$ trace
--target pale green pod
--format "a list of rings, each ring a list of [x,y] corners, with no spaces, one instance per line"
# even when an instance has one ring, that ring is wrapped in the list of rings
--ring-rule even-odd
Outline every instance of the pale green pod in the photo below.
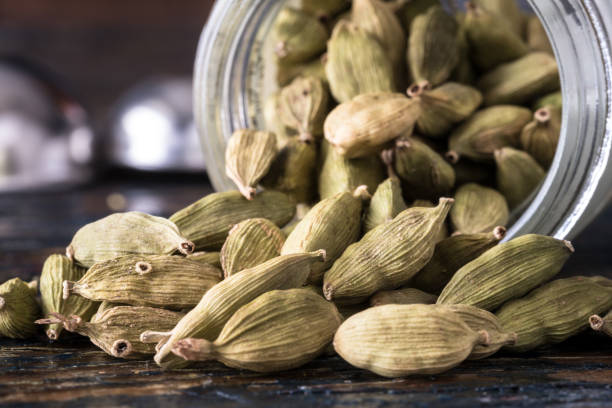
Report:
[[[63,255],[51,255],[46,259],[41,273],[40,282],[41,303],[43,316],[47,316],[53,312],[68,316],[77,315],[87,322],[98,309],[99,304],[79,296],[73,296],[67,299],[63,299],[63,282],[66,280],[73,281],[77,281],[83,277],[87,270],[77,265]],[[57,340],[63,328],[62,324],[50,324],[45,327],[47,337],[51,340]]]
[[[178,341],[171,350],[183,359],[202,361],[217,360],[230,367],[266,373],[286,370],[302,366],[322,353],[327,345],[331,342],[336,331],[343,319],[334,305],[308,289],[271,290],[237,310],[224,326],[221,332],[214,342],[204,339],[191,338]]]
[[[538,51],[545,52],[551,55],[555,55],[553,49],[547,34],[538,16],[533,15],[533,16],[528,17],[526,25],[526,36],[528,45],[532,51]]]
[[[211,252],[199,251],[191,254],[187,256],[189,260],[208,264],[220,269],[221,269],[220,252],[213,251]]]
[[[131,254],[152,255],[170,254],[178,250],[185,255],[192,253],[195,249],[193,243],[183,236],[187,232],[180,232],[174,222],[161,217],[157,217],[139,212],[126,212],[113,214],[84,226],[77,231],[66,251],[67,257],[85,267],[90,267],[96,263]]]
[[[436,244],[449,237],[449,232],[448,227],[446,222],[444,222],[441,227],[439,232],[434,236],[434,241]],[[419,207],[432,208],[436,206],[432,201],[427,200],[417,199],[412,202],[408,207],[409,208]]]
[[[326,58],[325,55],[315,58],[311,61],[302,63],[292,64],[284,63],[277,66],[276,80],[280,87],[288,85],[291,81],[300,76],[307,77],[305,76],[319,78],[326,86],[329,86],[325,70],[324,61]],[[267,115],[265,120],[268,120]]]
[[[160,255],[152,256],[130,255],[98,263],[92,266],[82,278],[75,282],[67,280],[63,281],[63,293],[64,299],[68,299],[72,293],[94,301],[107,301],[137,306],[145,306],[165,308],[179,310],[195,306],[206,291],[216,285],[222,279],[222,274],[220,270],[210,265],[193,261],[183,257]]]
[[[525,201],[535,190],[541,183],[546,175],[545,171],[528,153],[507,147],[499,150],[495,151],[495,159],[497,166],[497,185],[498,189],[505,197],[510,209],[515,208]]]
[[[372,307],[380,306],[388,304],[400,304],[404,305],[411,304],[434,304],[438,296],[430,294],[418,289],[412,288],[402,288],[400,289],[385,291],[379,291],[371,297],[369,302]]]
[[[465,26],[465,14],[461,13],[457,13],[455,16],[459,25],[459,28],[457,36],[459,55],[459,60],[455,68],[451,74],[450,80],[456,82],[464,84],[473,84],[475,81],[477,76],[476,71],[470,58],[470,51]]]
[[[516,35],[523,38],[525,31],[525,27],[527,20],[526,15],[520,8],[519,3],[515,0],[471,0],[474,4],[499,17],[498,23],[508,25]]]
[[[342,11],[347,8],[350,4],[350,0],[300,0],[300,9],[313,15],[317,17],[329,17],[334,15]]]
[[[101,314],[110,309],[115,307],[122,306],[129,306],[129,305],[118,303],[107,301],[103,301],[99,303],[99,306],[95,314],[101,315]]]
[[[299,223],[306,215],[310,210],[312,206],[308,204],[301,203],[296,205],[296,214],[292,220],[284,226],[281,230],[286,238],[292,232]]]
[[[278,225],[283,225],[290,221],[295,212],[295,204],[290,197],[283,193],[274,191],[264,191],[258,194],[251,200],[246,200],[237,190],[210,194],[174,214],[170,218],[178,226],[182,233],[191,239],[198,250],[219,250],[223,244],[230,229],[238,222],[251,218],[266,218]]]
[[[278,256],[285,240],[285,236],[279,228],[269,220],[261,218],[256,218],[243,221],[235,225],[230,232],[220,252],[220,259],[225,279],[241,271],[258,265],[268,260]]]
[[[612,286],[603,285],[593,278],[577,276],[569,278],[554,280],[534,290],[525,297],[508,302],[501,307],[496,314],[503,327],[509,331],[515,331],[518,336],[517,342],[511,346],[505,348],[515,352],[524,352],[543,345],[559,343],[589,327],[589,316],[604,312],[612,308]],[[606,278],[608,285],[612,285],[612,281]]]
[[[365,216],[363,227],[365,233],[380,225],[390,221],[401,212],[408,208],[403,198],[401,186],[399,179],[395,177],[391,177],[379,184],[371,200]]]
[[[606,315],[602,317],[596,314],[589,317],[589,323],[592,329],[596,331],[600,331],[602,333],[612,337],[612,311],[606,314]]]
[[[288,7],[285,7],[280,11],[275,20],[272,30],[275,43],[275,55],[280,63],[297,63],[307,61],[320,54],[325,50],[328,34],[326,27],[315,17],[305,12]]]
[[[265,100],[263,108],[263,113],[265,121],[265,129],[275,135],[277,148],[279,151],[290,141],[296,138],[297,136],[292,130],[288,129],[280,119],[279,113],[280,109],[280,91],[270,94]],[[271,173],[268,170],[268,175]]]
[[[475,183],[468,183],[459,187],[455,193],[455,203],[450,212],[449,217],[455,232],[463,234],[480,233],[490,231],[497,226],[506,226],[509,218],[509,211],[507,202],[503,195],[496,190],[479,185]]]
[[[458,270],[444,288],[437,301],[438,304],[467,304],[491,311],[509,300],[521,297],[534,288],[549,280],[558,273],[574,250],[570,242],[535,234],[527,234],[493,247]]]
[[[315,77],[300,76],[292,81],[289,85],[281,89],[280,93],[279,108],[278,112],[280,119],[284,125],[298,133],[300,140],[307,142],[311,142],[322,137],[323,133],[323,123],[328,112],[329,98],[329,91],[323,81]]]
[[[398,2],[403,6],[397,11],[397,13],[401,21],[406,33],[409,33],[412,25],[412,23],[417,16],[425,13],[429,9],[434,6],[441,6],[440,0],[413,0],[409,1]]]
[[[534,119],[523,128],[520,138],[522,148],[526,151],[545,169],[549,168],[555,155],[560,134],[561,126],[561,110],[552,106],[546,106],[537,110],[534,114]]]
[[[37,328],[34,322],[39,315],[40,311],[36,298],[36,292],[25,282],[18,278],[13,278],[0,285],[0,337],[5,337],[17,339],[27,338],[33,336],[36,332]]]
[[[326,298],[340,304],[353,304],[363,302],[371,295],[381,290],[395,289],[407,283],[432,257],[435,245],[435,237],[444,222],[454,200],[442,197],[438,206],[434,208],[417,207],[408,209],[400,213],[391,221],[377,227],[365,234],[361,240],[349,246],[342,255],[325,274],[323,287]]]

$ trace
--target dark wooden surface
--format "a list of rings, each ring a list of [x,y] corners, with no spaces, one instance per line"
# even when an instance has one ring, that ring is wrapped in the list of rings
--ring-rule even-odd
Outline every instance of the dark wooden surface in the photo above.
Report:
[[[554,348],[518,356],[501,354],[483,361],[467,362],[443,375],[390,380],[353,368],[336,357],[322,357],[302,368],[274,375],[263,375],[229,369],[217,363],[207,363],[188,370],[163,372],[150,361],[125,361],[110,358],[81,338],[65,339],[52,344],[42,338],[26,341],[0,340],[0,406],[106,407],[111,406],[159,407],[232,406],[268,407],[273,406],[343,406],[366,407],[413,406],[423,407],[448,406],[540,407],[545,406],[590,407],[612,406],[612,343],[609,339],[587,332]],[[172,175],[156,176],[121,174],[78,189],[37,194],[0,195],[0,281],[12,276],[30,278],[38,274],[45,257],[50,253],[61,251],[79,226],[112,212],[106,204],[109,193],[120,193],[125,197],[128,209],[167,215],[211,191],[205,178]],[[612,207],[574,242],[577,252],[562,274],[602,274],[612,276],[610,242],[612,227]]]

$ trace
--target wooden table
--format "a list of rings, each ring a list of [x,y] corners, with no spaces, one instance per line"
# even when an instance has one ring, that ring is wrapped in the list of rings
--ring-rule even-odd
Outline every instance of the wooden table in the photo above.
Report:
[[[66,338],[52,344],[42,338],[24,341],[0,339],[0,405],[17,407],[26,406],[97,407],[120,406],[150,407],[233,406],[265,407],[276,406],[339,406],[372,407],[408,406],[424,407],[447,406],[541,407],[546,406],[587,407],[612,406],[612,340],[587,332],[556,347],[522,355],[499,354],[483,361],[467,362],[445,374],[392,380],[353,368],[337,357],[322,357],[300,369],[273,375],[265,375],[229,369],[218,363],[204,363],[186,370],[163,372],[151,361],[125,361],[111,358],[79,337]],[[206,180],[198,177],[176,183],[177,176],[121,175],[98,181],[94,186],[58,192],[0,196],[0,281],[15,276],[30,278],[38,274],[45,257],[51,253],[61,251],[79,226],[112,212],[106,204],[109,193],[119,193],[125,198],[128,209],[167,215],[211,191]],[[577,251],[562,274],[602,274],[612,277],[612,253],[609,245],[612,228],[611,208],[574,242]]]

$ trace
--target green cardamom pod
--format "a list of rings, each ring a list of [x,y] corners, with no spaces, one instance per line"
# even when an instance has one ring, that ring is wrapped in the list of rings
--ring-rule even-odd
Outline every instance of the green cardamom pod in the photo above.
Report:
[[[340,103],[347,102],[361,94],[383,92],[395,92],[394,70],[392,62],[386,51],[376,38],[352,22],[345,20],[340,20],[335,26],[328,44],[327,59],[325,68],[332,95]]]
[[[481,186],[475,183],[468,183],[459,187],[455,193],[455,203],[449,214],[450,221],[455,231],[462,234],[479,233],[489,231],[497,226],[506,226],[509,218],[509,212],[508,205],[503,195],[496,190]]]
[[[355,190],[359,185],[367,185],[369,191],[374,191],[379,183],[383,181],[385,177],[384,166],[380,159],[377,155],[370,155],[365,157],[353,159],[349,159],[341,155],[324,139],[321,145],[321,168],[318,180],[318,189],[320,198],[323,199],[331,197],[342,192],[350,192]]]
[[[380,152],[385,144],[401,135],[410,136],[416,122],[422,111],[419,97],[409,98],[401,94],[393,93],[362,94],[348,102],[342,103],[332,110],[325,121],[324,128],[325,138],[335,149],[339,153],[347,158],[357,158]]]
[[[34,323],[35,319],[39,316],[40,310],[36,298],[36,291],[25,282],[18,278],[13,278],[0,285],[0,337],[5,337],[17,339],[27,338],[33,336],[36,332],[37,327]]]
[[[96,263],[131,254],[154,255],[171,254],[177,250],[186,255],[194,251],[194,243],[187,240],[174,222],[161,217],[157,217],[138,212],[126,212],[113,214],[84,226],[76,232],[71,243],[65,251],[68,258],[85,267],[90,267]]]
[[[541,108],[548,106],[558,109],[560,112],[562,109],[562,95],[561,91],[557,91],[544,96],[536,100],[532,106],[532,110],[536,111]]]
[[[425,292],[414,288],[402,288],[400,289],[385,291],[379,291],[370,298],[370,305],[374,307],[390,304],[400,304],[404,305],[413,304],[433,304],[436,302],[437,296]]]
[[[472,2],[477,6],[482,8],[487,11],[494,14],[499,20],[497,21],[501,24],[505,24],[512,29],[515,34],[521,37],[524,35],[526,22],[526,15],[520,8],[519,3],[515,0],[473,0]]]
[[[297,138],[291,138],[279,152],[273,162],[268,173],[260,182],[264,187],[282,192],[286,194],[298,203],[306,203],[311,202],[316,194],[316,178],[317,156],[317,149],[315,144],[302,142]]]
[[[139,338],[142,331],[153,328],[160,331],[171,330],[184,315],[180,313],[152,307],[116,306],[95,314],[89,322],[76,315],[69,316],[51,312],[49,318],[37,320],[38,324],[62,324],[66,330],[77,333],[90,338],[91,342],[111,356],[127,359],[143,359],[155,353],[155,345],[141,342]]]
[[[129,306],[129,305],[118,303],[107,301],[103,301],[99,303],[99,306],[96,312],[96,314],[100,315],[105,312],[105,311],[115,307],[122,306]]]
[[[459,60],[455,68],[451,74],[450,80],[456,82],[464,84],[473,84],[476,80],[477,74],[470,57],[470,50],[465,27],[465,13],[457,13],[455,17],[459,25],[457,36],[457,40],[459,56]]]
[[[277,153],[277,139],[275,135],[269,132],[265,132],[245,129],[234,132],[227,144],[225,155],[225,167],[227,176],[234,182],[243,196],[249,200],[252,200],[256,191],[256,187],[259,182],[268,171],[273,160]]]
[[[172,330],[166,333],[161,333],[150,331],[141,333],[141,339],[145,342],[158,342],[157,352],[154,359],[158,365],[168,368],[185,365],[184,361],[171,353],[172,348],[179,340],[192,337],[205,339],[212,341],[218,337],[225,324],[238,309],[264,293],[277,289],[291,289],[301,287],[306,281],[310,273],[311,267],[315,262],[322,262],[325,258],[325,250],[319,250],[311,253],[295,254],[276,257],[257,266],[243,271],[222,281],[205,294],[195,308],[185,315]]]
[[[290,129],[288,129],[280,119],[279,110],[280,112],[280,91],[273,93],[267,97],[264,103],[263,111],[265,122],[265,129],[274,134],[276,138],[276,146],[279,151],[290,141],[296,138],[298,136]],[[272,172],[268,171],[267,176]]]
[[[289,85],[283,88],[280,93],[279,110],[279,116],[284,125],[298,133],[300,140],[308,142],[318,139],[323,135],[323,123],[328,112],[329,98],[329,93],[325,84],[319,79],[315,77],[298,77],[292,81]]]
[[[293,80],[298,77],[314,77],[319,79],[327,86],[329,86],[325,70],[324,59],[327,57],[323,56],[314,59],[308,62],[292,64],[284,63],[277,66],[276,79],[278,85],[282,87],[288,85]]]
[[[444,221],[454,200],[442,197],[438,206],[434,208],[417,207],[408,209],[400,213],[391,221],[377,227],[365,234],[361,240],[349,246],[340,257],[325,274],[323,289],[326,298],[340,304],[354,304],[364,301],[375,292],[397,288],[407,283],[432,257],[435,245],[434,239]]]
[[[559,343],[589,327],[589,317],[594,314],[605,312],[612,307],[612,287],[601,284],[589,277],[577,276],[572,278],[554,280],[534,290],[523,298],[511,301],[503,305],[496,314],[503,327],[509,331],[515,331],[518,336],[517,342],[512,346],[505,347],[510,351],[519,352],[528,351],[543,345]],[[607,279],[608,285],[612,284],[611,280]]]
[[[341,357],[355,367],[366,369],[385,377],[397,377],[418,374],[435,374],[450,370],[469,357],[476,345],[487,345],[490,337],[486,331],[475,332],[455,312],[430,305],[400,305],[390,304],[368,309],[351,317],[342,323],[335,335],[333,343],[335,349]]]
[[[87,322],[98,309],[99,304],[78,296],[74,296],[67,299],[63,299],[63,282],[66,280],[73,281],[77,281],[83,277],[87,270],[75,264],[65,256],[56,254],[48,257],[44,263],[40,279],[40,283],[41,303],[43,315],[48,315],[53,312],[65,315],[77,315]],[[51,340],[57,340],[63,328],[62,324],[51,324],[46,327],[46,335]]]
[[[243,221],[235,225],[230,232],[220,252],[220,258],[225,278],[235,274],[245,269],[251,268],[280,255],[280,251],[285,240],[285,236],[279,228],[269,220],[261,218],[256,218]]]
[[[395,177],[392,177],[379,184],[372,198],[364,219],[364,232],[367,232],[380,225],[390,221],[407,208],[407,206],[403,198],[401,186],[399,179]]]
[[[276,290],[263,294],[237,310],[224,326],[220,334],[213,342],[205,339],[191,338],[180,340],[173,347],[172,352],[187,360],[205,361],[210,360],[217,360],[230,367],[266,373],[286,370],[302,366],[322,353],[327,345],[332,341],[334,334],[343,320],[335,306],[318,295],[307,289],[291,289],[289,290]]]
[[[450,150],[447,154],[448,160],[454,163],[462,157],[466,157],[476,161],[482,161],[489,162],[493,160],[493,154],[495,150],[505,147],[517,147],[519,143],[520,133],[525,125],[531,120],[532,114],[530,110],[522,107],[505,105],[486,108],[477,112],[452,132],[449,141]]]
[[[529,47],[532,51],[538,51],[545,52],[551,55],[554,55],[554,51],[550,42],[547,34],[540,20],[537,16],[533,15],[527,19],[526,28],[526,33],[527,43]]]
[[[407,59],[413,81],[417,82],[426,81],[436,86],[446,82],[459,61],[459,49],[457,39],[459,27],[454,17],[446,13],[441,6],[432,6],[426,13],[416,16],[411,25],[408,47]]]
[[[247,200],[237,191],[230,191],[210,194],[172,215],[169,219],[177,224],[180,230],[194,242],[198,250],[220,250],[231,228],[237,223],[250,218],[266,218],[280,226],[285,224],[291,220],[295,212],[295,203],[284,193],[268,190],[258,194],[251,200]]]
[[[361,231],[362,200],[370,197],[365,186],[360,186],[352,193],[344,192],[323,200],[316,204],[298,224],[287,238],[280,252],[283,255],[308,252],[318,249],[323,249],[327,252],[325,262],[313,265],[308,279],[308,283],[320,284],[324,274],[340,256],[347,247],[358,239]]]
[[[198,262],[207,264],[215,267],[221,270],[220,252],[212,252],[198,251],[200,252],[195,252],[187,256],[187,259]]]
[[[342,11],[347,8],[350,4],[350,0],[301,0],[299,8],[304,11],[313,15],[319,18],[328,18]]]
[[[401,4],[401,8],[397,12],[398,15],[406,32],[409,33],[411,29],[412,23],[416,17],[427,12],[427,10],[434,6],[441,6],[440,0],[412,0],[408,1],[397,1]]]
[[[547,173],[528,153],[507,147],[495,151],[495,159],[497,166],[497,183],[498,189],[505,197],[510,209],[515,208],[525,201],[535,190],[539,186]]]
[[[443,289],[448,283],[457,271],[465,265],[477,258],[485,252],[496,245],[504,238],[506,230],[503,226],[498,226],[488,233],[470,233],[454,235],[443,240],[437,243],[432,257],[428,263],[416,274],[409,284],[411,286],[436,295],[441,293]]]
[[[485,105],[516,104],[523,104],[528,103],[539,96],[559,89],[560,85],[558,70],[555,58],[550,54],[542,52],[532,52],[517,60],[500,65],[487,73],[479,79],[478,86],[483,94]]]
[[[612,311],[607,313],[604,317],[598,316],[600,315],[595,314],[589,317],[589,323],[592,329],[596,331],[599,331],[611,337],[612,337]]]
[[[436,244],[445,239],[449,237],[449,232],[448,227],[445,221],[441,226],[440,231],[434,235],[434,241]],[[419,207],[432,208],[436,206],[432,201],[427,200],[417,199],[412,202],[409,208]]]
[[[315,17],[305,12],[288,7],[285,7],[280,11],[275,20],[273,28],[273,36],[276,42],[275,49],[275,53],[279,63],[295,63],[304,62],[309,60],[324,52],[328,36],[327,28]]]
[[[535,234],[527,234],[493,247],[458,270],[444,288],[438,299],[437,304],[467,304],[491,311],[509,300],[521,297],[534,288],[549,280],[556,275],[574,250],[570,242]]]
[[[292,220],[284,226],[281,230],[287,238],[293,230],[312,208],[312,206],[307,204],[301,203],[296,205],[296,214]]]
[[[137,306],[158,307],[179,310],[192,307],[196,305],[204,293],[218,283],[222,277],[221,271],[213,266],[176,256],[156,255],[145,256],[139,255],[130,255],[94,264],[82,278],[75,282],[67,280],[63,282],[63,296],[66,301],[72,293],[94,301],[107,301]]]
[[[520,138],[522,148],[526,151],[544,168],[549,168],[555,154],[560,134],[561,124],[561,111],[553,106],[547,106],[537,110],[534,114],[534,119],[523,128]]]

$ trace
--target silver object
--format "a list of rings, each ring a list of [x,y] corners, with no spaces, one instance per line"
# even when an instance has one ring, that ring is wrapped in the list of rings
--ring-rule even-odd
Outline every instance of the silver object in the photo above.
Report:
[[[190,79],[168,78],[147,81],[129,90],[119,103],[113,116],[110,143],[107,150],[110,162],[116,165],[148,171],[167,171],[204,172],[205,165],[193,119],[192,98],[192,84]]]

